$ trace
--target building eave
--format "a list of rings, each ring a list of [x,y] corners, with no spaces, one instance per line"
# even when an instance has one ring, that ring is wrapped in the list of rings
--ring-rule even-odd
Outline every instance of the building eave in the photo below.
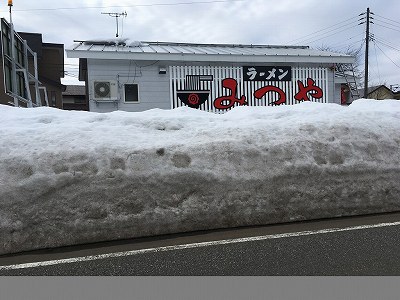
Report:
[[[141,53],[125,51],[117,52],[91,51],[67,49],[66,52],[68,58],[106,59],[111,60],[136,60],[173,61],[190,62],[194,61],[199,62],[213,62],[248,63],[342,63],[346,64],[355,62],[355,58],[351,56],[338,56],[288,55],[255,55],[221,54],[205,54],[169,53]]]

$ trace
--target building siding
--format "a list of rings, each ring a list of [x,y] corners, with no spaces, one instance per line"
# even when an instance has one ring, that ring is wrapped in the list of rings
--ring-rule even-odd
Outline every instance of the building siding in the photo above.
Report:
[[[152,62],[135,62],[123,60],[114,61],[102,60],[96,60],[88,59],[88,73],[89,95],[89,105],[91,111],[106,112],[115,110],[136,111],[142,111],[154,108],[171,109],[169,98],[169,79],[168,74],[159,75],[159,65]],[[119,101],[115,103],[113,102],[97,102],[93,101],[93,92],[92,82],[96,80],[115,80],[118,85],[118,95]],[[123,84],[137,83],[139,86],[139,103],[126,103],[123,99]]]
[[[173,104],[176,103],[176,90],[183,87],[181,82],[179,85],[174,85],[171,76],[174,76],[171,71],[170,67],[176,68],[197,70],[197,73],[203,71],[211,72],[215,79],[215,70],[219,68],[226,68],[228,71],[227,76],[237,77],[239,73],[239,69],[249,64],[239,62],[235,63],[210,63],[198,62],[188,63],[168,61],[145,61],[119,60],[88,59],[88,79],[89,103],[90,111],[103,112],[108,112],[116,110],[133,111],[142,111],[155,108],[166,109],[170,109],[177,106]],[[293,81],[290,85],[296,86],[295,79],[299,79],[304,80],[307,74],[324,74],[324,80],[316,80],[324,90],[324,101],[317,101],[319,102],[340,103],[340,99],[337,95],[334,79],[334,75],[330,68],[332,64],[276,64],[276,66],[283,65],[292,67],[293,71]],[[103,81],[113,80],[117,82],[118,90],[118,100],[109,102],[94,101],[93,81]],[[139,103],[126,103],[123,99],[123,85],[137,83],[139,87]],[[218,87],[218,92],[221,97],[227,93],[222,87]],[[166,68],[166,74],[159,74],[160,67]],[[212,102],[217,95],[215,92],[207,101]],[[257,105],[257,101],[252,101],[250,105]],[[210,105],[207,106],[202,109],[211,110]],[[291,100],[286,104],[292,104],[297,102]],[[293,97],[293,91],[291,91],[288,97]],[[268,105],[261,101],[258,105]],[[279,87],[285,86],[285,84],[279,83]],[[242,92],[243,87],[240,87],[238,92]],[[222,85],[220,80],[217,85]],[[183,75],[192,74],[196,73],[188,73]],[[299,74],[303,72],[300,78]],[[264,64],[267,66],[272,64]],[[309,68],[307,72],[305,68]],[[258,63],[258,66],[263,64]]]

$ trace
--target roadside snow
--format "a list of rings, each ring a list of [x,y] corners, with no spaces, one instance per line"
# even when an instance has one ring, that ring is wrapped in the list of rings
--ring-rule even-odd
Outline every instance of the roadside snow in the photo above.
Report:
[[[304,103],[293,106],[271,107],[238,107],[222,116],[187,108],[168,110],[156,109],[139,113],[131,113],[119,111],[105,114],[63,111],[51,108],[22,109],[0,105],[0,254],[50,247],[161,234],[237,226],[266,224],[299,220],[394,211],[400,209],[400,101],[358,100],[348,107],[332,104]]]

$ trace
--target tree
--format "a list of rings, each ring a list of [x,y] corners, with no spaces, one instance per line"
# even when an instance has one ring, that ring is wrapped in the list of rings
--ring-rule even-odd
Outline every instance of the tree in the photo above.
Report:
[[[358,48],[359,49],[348,46],[347,50],[338,51],[327,45],[320,45],[322,46],[316,48],[321,51],[326,51],[345,54],[346,55],[350,55],[355,57],[355,62],[353,65],[354,72],[358,82],[361,84],[363,81],[363,70],[361,70],[362,63],[363,59],[363,54],[362,47]]]

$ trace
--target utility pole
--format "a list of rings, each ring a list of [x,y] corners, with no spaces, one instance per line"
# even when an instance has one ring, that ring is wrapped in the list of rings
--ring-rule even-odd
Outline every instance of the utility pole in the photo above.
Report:
[[[373,15],[372,11],[371,13],[369,6],[366,13],[359,14],[361,15],[359,16],[366,14],[365,20],[366,21],[359,24],[363,24],[366,23],[366,38],[365,59],[365,65],[364,86],[364,98],[367,98],[368,96],[369,67],[369,51],[370,31],[370,24],[374,22],[370,21],[374,18],[370,15]],[[360,21],[365,19],[363,17]]]
[[[112,17],[115,17],[116,19],[116,37],[120,36],[119,35],[118,26],[118,18],[124,16],[126,17],[127,16],[127,12],[126,11],[122,13],[100,13],[102,14],[106,14]]]

